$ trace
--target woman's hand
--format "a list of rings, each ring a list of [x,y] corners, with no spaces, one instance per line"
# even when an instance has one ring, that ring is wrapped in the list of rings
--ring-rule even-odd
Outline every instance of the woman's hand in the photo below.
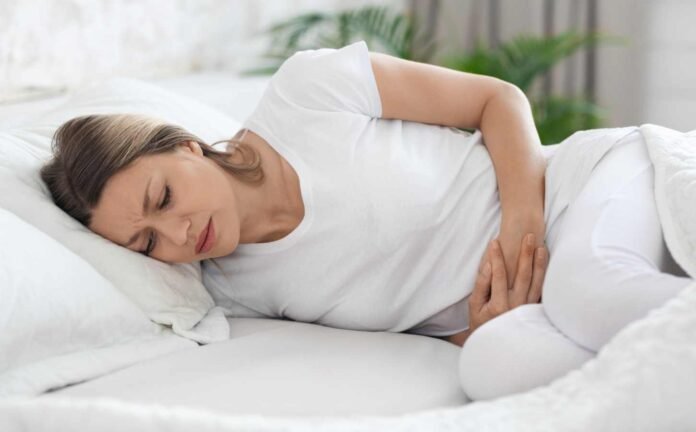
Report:
[[[543,283],[548,261],[547,252],[544,246],[536,248],[532,234],[525,236],[520,247],[521,252],[518,259],[515,278],[509,290],[507,273],[503,255],[499,242],[495,239],[490,243],[479,270],[474,290],[468,299],[469,313],[469,334],[486,322],[507,311],[523,304],[540,302]]]
[[[523,240],[525,235],[529,233],[534,234],[534,247],[543,247],[545,234],[545,223],[542,212],[532,211],[528,212],[518,212],[510,216],[503,216],[499,233],[497,237],[502,251],[505,264],[506,274],[508,278],[508,288],[512,288],[512,283],[516,277],[518,264],[523,247]]]

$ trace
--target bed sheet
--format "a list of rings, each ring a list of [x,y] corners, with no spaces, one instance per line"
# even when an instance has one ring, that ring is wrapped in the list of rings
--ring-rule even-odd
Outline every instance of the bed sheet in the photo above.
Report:
[[[108,397],[127,402],[195,407],[221,413],[274,416],[393,415],[410,413],[428,409],[462,406],[468,401],[458,382],[459,347],[447,342],[424,336],[398,333],[353,331],[285,320],[249,318],[230,318],[231,335],[229,340],[179,351],[152,359],[77,385],[71,386],[39,396],[45,398],[68,396],[95,398]]]

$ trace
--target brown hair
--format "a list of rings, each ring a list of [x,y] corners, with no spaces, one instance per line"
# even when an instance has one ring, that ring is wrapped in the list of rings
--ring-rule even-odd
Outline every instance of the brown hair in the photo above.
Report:
[[[187,141],[196,141],[200,146],[204,155],[242,181],[253,184],[262,183],[265,177],[261,164],[261,157],[255,149],[240,140],[232,138],[208,144],[183,128],[153,117],[137,114],[106,114],[75,117],[62,124],[55,132],[51,145],[54,157],[40,169],[41,178],[47,185],[53,200],[61,209],[87,227],[91,224],[92,211],[99,201],[106,182],[115,174],[142,156],[175,151],[178,144]],[[235,143],[231,151],[214,150],[213,145],[222,142]],[[243,157],[243,163],[234,163],[227,159],[238,149]],[[250,161],[246,162],[249,155]]]

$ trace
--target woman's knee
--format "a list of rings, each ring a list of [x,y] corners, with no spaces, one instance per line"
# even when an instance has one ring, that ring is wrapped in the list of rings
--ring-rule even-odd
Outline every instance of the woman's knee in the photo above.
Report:
[[[593,357],[594,353],[575,344],[550,323],[541,304],[530,304],[520,306],[497,317],[474,331],[464,345],[460,354],[459,371],[461,386],[471,400],[485,400],[523,392],[548,383],[577,367]]]
[[[491,399],[513,392],[511,378],[508,374],[514,373],[514,364],[512,364],[507,345],[510,332],[505,323],[507,319],[506,314],[502,314],[478,328],[472,333],[464,344],[460,353],[459,370],[460,383],[464,391],[470,399],[475,400]]]

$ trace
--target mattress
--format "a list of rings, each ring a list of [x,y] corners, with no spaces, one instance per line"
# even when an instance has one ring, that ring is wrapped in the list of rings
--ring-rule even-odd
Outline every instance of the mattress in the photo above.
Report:
[[[45,393],[42,398],[61,396],[108,397],[121,401],[195,407],[227,414],[256,414],[270,416],[389,415],[462,405],[468,402],[458,382],[459,346],[427,336],[381,332],[361,332],[275,319],[229,318],[231,333],[229,340],[182,350],[151,359],[91,380]],[[240,121],[250,115],[267,85],[268,77],[240,77],[226,72],[205,72],[179,77],[148,81],[166,89],[203,102]],[[0,106],[0,127],[20,126],[28,114],[55,107],[66,99],[68,95],[50,95],[45,98]]]
[[[468,402],[458,382],[459,347],[447,342],[424,336],[396,333],[352,331],[278,319],[230,318],[231,331],[230,340],[179,351],[142,362],[95,379],[45,394],[39,397],[48,398],[57,396],[108,397],[127,402],[154,403],[170,407],[183,405],[228,414],[254,414],[271,416],[397,415],[435,408],[460,406]]]

